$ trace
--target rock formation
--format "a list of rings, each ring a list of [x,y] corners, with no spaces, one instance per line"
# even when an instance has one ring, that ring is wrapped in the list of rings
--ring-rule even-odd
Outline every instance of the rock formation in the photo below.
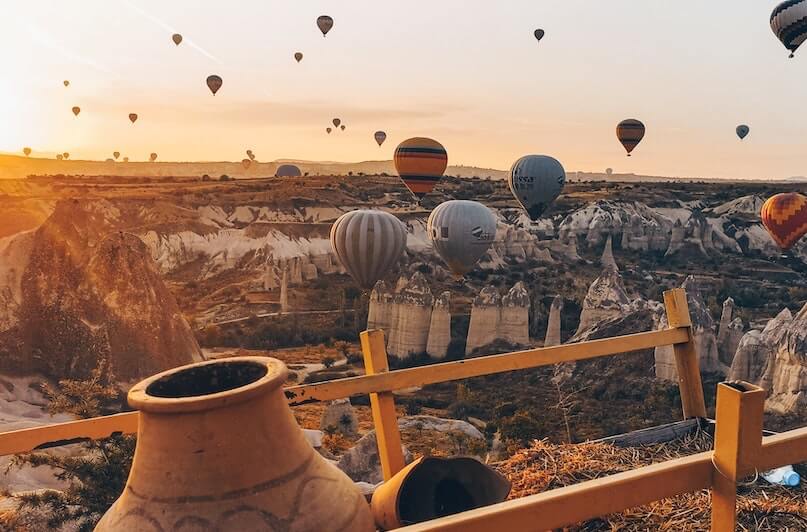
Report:
[[[324,431],[328,431],[332,430],[345,436],[351,438],[358,435],[358,419],[355,410],[351,404],[349,399],[340,399],[329,402],[322,415],[320,425],[320,429]]]
[[[281,281],[280,300],[279,298],[280,306],[280,313],[286,313],[290,310],[288,298],[288,270],[284,267],[282,274]]]
[[[563,299],[559,294],[553,299],[550,310],[544,346],[547,347],[559,345],[561,344],[561,316],[564,304]]]
[[[442,359],[446,357],[451,337],[450,292],[445,291],[436,298],[434,302],[429,329],[426,352],[432,357],[438,359]]]
[[[482,289],[473,302],[465,351],[466,356],[471,354],[474,350],[491,343],[497,339],[498,335],[501,304],[501,297],[497,289],[491,285]]]
[[[600,262],[603,269],[612,269],[617,270],[619,269],[614,257],[613,253],[612,244],[612,236],[609,234],[607,238],[601,258]]]
[[[386,339],[389,340],[389,335],[392,315],[393,297],[394,293],[389,288],[385,281],[382,280],[377,282],[370,294],[369,302],[367,330],[380,329],[384,331]]]
[[[277,288],[279,283],[278,277],[272,265],[267,265],[262,279],[263,283],[263,287],[264,291],[271,291]]]
[[[616,269],[606,268],[598,278],[591,285],[584,300],[577,334],[580,334],[588,328],[597,323],[624,315],[626,307],[630,302],[620,273]]]
[[[495,337],[515,346],[526,346],[530,344],[529,332],[530,298],[526,285],[522,282],[517,282],[502,299],[498,330]]]
[[[741,379],[759,385],[767,391],[766,410],[782,414],[798,411],[807,406],[807,305],[805,305],[795,317],[786,309],[768,323],[763,331],[753,330],[743,336],[734,359],[730,375],[731,379]]]
[[[734,352],[729,353],[727,342],[730,326],[734,318],[735,304],[733,298],[729,297],[723,303],[721,316],[719,324],[717,340],[718,344],[718,349],[720,360],[731,366],[731,360],[734,356]]]
[[[692,325],[692,332],[696,350],[698,354],[700,371],[725,375],[728,371],[728,367],[720,361],[718,354],[717,341],[714,321],[703,299],[694,276],[689,276],[681,286],[687,291],[687,298]],[[655,373],[657,379],[677,382],[678,378],[676,363],[672,346],[663,346],[655,349]],[[665,328],[669,325],[665,315],[660,321],[659,328]]]
[[[0,370],[16,373],[42,372],[55,378],[86,377],[102,357],[110,360],[115,376],[124,381],[138,379],[175,366],[201,360],[201,353],[192,331],[162,279],[146,245],[136,236],[115,230],[120,214],[112,204],[103,201],[81,203],[70,200],[59,203],[50,217],[34,232],[21,234],[23,247],[7,240],[4,252],[16,251],[14,265],[5,265],[0,280],[0,292],[15,303],[0,310],[4,327],[0,332]]]
[[[405,286],[395,295],[390,330],[390,335],[387,348],[389,354],[401,358],[406,358],[412,355],[426,352],[433,304],[433,297],[429,285],[422,273],[416,272]]]

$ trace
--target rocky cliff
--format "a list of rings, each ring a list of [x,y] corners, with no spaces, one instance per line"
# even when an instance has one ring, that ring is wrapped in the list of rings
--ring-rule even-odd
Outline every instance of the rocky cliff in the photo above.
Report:
[[[621,276],[618,270],[614,268],[606,268],[596,280],[591,285],[583,302],[577,334],[580,334],[597,323],[619,317],[626,313],[625,309],[629,304],[629,299]]]
[[[420,272],[416,272],[394,297],[391,315],[390,332],[387,348],[390,355],[402,358],[406,358],[414,354],[426,353],[427,348],[432,310],[434,300],[427,280]]]
[[[763,331],[752,330],[741,339],[731,370],[730,378],[744,380],[757,384],[765,389],[768,393],[765,409],[778,413],[796,412],[807,407],[807,304],[795,317],[786,309],[768,323]]]
[[[451,339],[451,335],[450,292],[446,291],[435,298],[430,322],[426,352],[432,357],[438,359],[442,359],[446,357]]]
[[[122,213],[109,202],[78,202],[70,200],[59,203],[52,214],[37,230],[6,241],[3,253],[15,260],[4,267],[0,290],[9,302],[2,311],[0,338],[0,367],[3,371],[19,373],[42,372],[55,377],[78,377],[88,375],[101,356],[109,359],[118,378],[125,380],[138,379],[162,370],[201,359],[200,350],[189,326],[163,281],[146,245],[137,236],[116,230]]]

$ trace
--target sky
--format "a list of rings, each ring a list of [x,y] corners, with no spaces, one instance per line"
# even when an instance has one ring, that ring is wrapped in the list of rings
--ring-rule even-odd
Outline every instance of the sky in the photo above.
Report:
[[[72,159],[106,159],[115,150],[138,161],[157,151],[161,160],[241,160],[249,148],[263,161],[285,158],[343,162],[390,159],[397,143],[411,136],[430,136],[448,148],[449,163],[506,169],[520,156],[533,153],[555,156],[568,171],[605,171],[670,176],[744,178],[780,178],[807,174],[807,49],[791,60],[767,24],[776,0],[303,0],[31,0],[3,2],[0,26],[0,55],[3,77],[0,87],[0,151],[17,152],[29,145],[39,157],[69,151]],[[615,125],[624,118],[638,118],[647,125],[647,136],[629,159],[615,137]],[[322,13],[334,17],[334,28],[324,39],[315,22]],[[209,74],[219,74],[225,83],[214,97],[204,83]],[[325,130],[334,116],[342,119],[348,129],[327,135]],[[739,142],[734,129],[742,122],[752,127],[749,137]],[[379,129],[387,131],[388,141],[379,149],[372,136]],[[170,38],[175,31],[186,39],[177,48]],[[537,27],[547,33],[539,44],[532,35]],[[299,65],[292,57],[297,50],[305,55]],[[132,111],[140,116],[134,126],[127,118]],[[70,111],[75,104],[83,110],[78,118]]]

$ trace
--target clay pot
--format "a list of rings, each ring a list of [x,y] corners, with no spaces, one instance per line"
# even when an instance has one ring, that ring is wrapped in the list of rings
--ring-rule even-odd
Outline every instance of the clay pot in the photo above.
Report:
[[[193,364],[164,372],[140,382],[128,392],[129,405],[140,410],[137,446],[132,467],[124,492],[99,522],[96,531],[266,531],[273,530],[314,531],[375,531],[369,507],[359,491],[348,477],[313,450],[293,417],[282,390],[287,374],[285,365],[274,358],[242,357]]]
[[[490,467],[473,458],[465,457],[421,457],[407,466],[375,490],[372,498],[371,505],[376,523],[381,530],[391,530],[403,526],[428,521],[505,501],[512,485],[505,477]]]

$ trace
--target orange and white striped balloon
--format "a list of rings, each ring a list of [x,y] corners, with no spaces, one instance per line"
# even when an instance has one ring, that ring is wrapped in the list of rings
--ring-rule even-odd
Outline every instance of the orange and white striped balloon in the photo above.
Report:
[[[445,148],[438,142],[429,138],[416,137],[403,141],[396,149],[394,155],[394,164],[401,179],[410,191],[419,199],[430,193],[442,177],[447,167],[448,158]]]

